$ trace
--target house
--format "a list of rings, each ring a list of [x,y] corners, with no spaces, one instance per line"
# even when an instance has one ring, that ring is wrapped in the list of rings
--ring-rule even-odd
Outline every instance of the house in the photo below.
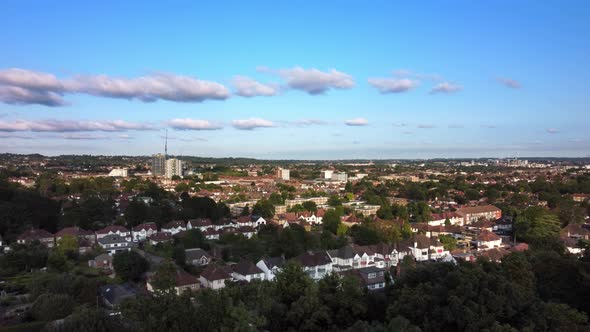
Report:
[[[394,246],[389,245],[384,243],[380,243],[380,244],[368,246],[368,249],[374,253],[374,259],[376,267],[386,267],[397,266],[398,262],[407,254],[408,251],[400,250]],[[383,261],[382,265],[378,262]]]
[[[481,206],[467,206],[461,207],[457,209],[456,214],[464,219],[463,224],[469,224],[477,221],[481,219],[496,220],[502,218],[502,210],[492,205],[483,205]]]
[[[280,272],[283,265],[285,261],[283,257],[274,257],[272,258],[264,258],[257,262],[256,266],[264,272],[265,278],[267,280],[273,280],[278,272]]]
[[[91,267],[104,270],[112,270],[113,268],[113,257],[107,254],[104,253],[97,256],[93,259],[88,261],[89,268],[90,267]]]
[[[513,222],[512,217],[505,216],[495,221],[495,223],[493,227],[493,231],[505,232],[509,232],[512,231]]]
[[[580,240],[580,239],[587,240],[590,238],[590,231],[587,229],[578,224],[572,224],[569,224],[561,230],[561,234],[568,237],[575,239]]]
[[[467,229],[473,231],[485,231],[492,232],[492,231],[494,227],[494,223],[490,220],[484,219],[480,219],[466,226]]]
[[[384,289],[386,285],[385,273],[385,269],[379,268],[374,266],[372,267],[366,267],[345,272],[345,274],[351,275],[357,278],[363,286],[367,288],[367,290],[372,291],[376,291]]]
[[[508,253],[511,253],[503,248],[494,248],[489,250],[479,251],[476,256],[488,258],[490,261],[495,262],[501,262],[501,261],[504,256],[510,254]]]
[[[501,245],[502,240],[501,240],[500,236],[499,236],[492,232],[485,230],[481,232],[480,232],[475,241],[475,244],[477,248],[477,250],[488,250],[494,248],[499,248]]]
[[[117,234],[111,234],[105,236],[98,239],[98,243],[109,255],[113,255],[117,253],[131,250],[131,242]]]
[[[199,219],[194,219],[188,220],[187,224],[186,225],[187,230],[195,229],[199,229],[201,232],[205,232],[206,229],[213,227],[213,225],[210,219],[206,218],[197,218]]]
[[[176,295],[180,295],[187,291],[192,291],[200,289],[200,283],[198,279],[192,275],[188,273],[182,269],[177,267],[175,272],[174,279],[174,290]],[[153,287],[152,282],[154,275],[153,273],[148,274],[148,279],[146,283],[146,287],[149,292],[155,292],[155,288]]]
[[[300,264],[305,272],[314,280],[318,280],[331,273],[333,264],[331,259],[327,252],[323,251],[308,251],[294,258],[293,260]]]
[[[233,272],[229,266],[208,265],[203,271],[200,276],[199,280],[202,286],[206,288],[210,288],[215,290],[220,289],[225,287],[225,282],[233,280],[231,275]]]
[[[195,248],[191,249],[186,249],[185,252],[185,256],[186,264],[190,265],[199,266],[203,266],[207,265],[211,262],[212,258],[207,252],[202,249],[198,248]]]
[[[91,251],[93,247],[94,243],[84,237],[80,237],[79,239],[78,237],[78,250],[79,254],[84,254]]]
[[[42,244],[49,248],[55,247],[54,235],[42,229],[30,229],[20,234],[17,238],[17,243],[22,244],[29,244],[35,241],[39,241]]]
[[[160,243],[172,242],[173,238],[171,233],[164,232],[160,232],[153,235],[149,238],[149,243],[152,245],[156,245]]]
[[[109,285],[105,285],[100,287],[99,292],[104,304],[112,310],[117,310],[120,305],[124,301],[128,299],[134,299],[137,295],[138,291],[132,285],[128,284],[111,284]]]
[[[232,266],[232,277],[237,281],[245,281],[249,282],[253,280],[264,280],[265,276],[264,272],[253,263],[249,261],[242,259],[240,262]]]
[[[130,242],[132,240],[131,233],[128,229],[122,226],[115,225],[111,225],[104,228],[100,230],[96,231],[96,236],[97,240],[109,235],[115,234],[126,239]]]
[[[136,226],[132,228],[132,237],[134,242],[143,241],[158,233],[157,225],[153,222],[148,222],[150,223],[143,223]]]
[[[59,231],[55,234],[56,242],[58,242],[65,236],[69,236],[73,237],[77,239],[84,238],[92,242],[92,243],[96,243],[96,236],[94,232],[82,229],[83,228],[75,227],[67,227]]]
[[[375,265],[375,254],[366,247],[359,246],[352,244],[350,244],[338,249],[330,250],[327,252],[331,259],[333,264],[332,268],[336,271],[351,269],[356,269],[365,267]]]
[[[472,253],[463,251],[461,250],[456,250],[458,251],[453,251],[451,254],[455,260],[459,261],[459,260],[467,262],[471,262],[475,261],[475,257]]]
[[[167,233],[174,235],[180,232],[185,231],[187,230],[185,221],[180,220],[175,220],[177,221],[172,221],[163,226],[161,230],[162,232]]]
[[[341,217],[341,223],[345,225],[346,226],[351,227],[355,225],[360,225],[362,221],[362,220],[358,218],[354,215],[349,215],[351,216],[345,216]]]
[[[464,221],[464,218],[453,212],[448,212],[446,213],[436,214],[432,214],[432,219],[427,223],[431,226],[444,226],[446,225],[446,221],[449,220],[450,225],[462,225]]]
[[[203,231],[203,235],[204,235],[206,239],[213,240],[218,240],[220,235],[220,232],[214,228],[212,227],[210,227]]]
[[[250,238],[256,234],[256,230],[253,227],[249,226],[243,226],[238,228],[237,232],[249,239]]]
[[[412,238],[407,241],[404,241],[403,245],[408,248],[411,254],[417,261],[421,261],[434,260],[442,258],[448,254],[449,252],[445,250],[443,245],[437,238],[433,237],[430,238],[421,234],[417,234]]]

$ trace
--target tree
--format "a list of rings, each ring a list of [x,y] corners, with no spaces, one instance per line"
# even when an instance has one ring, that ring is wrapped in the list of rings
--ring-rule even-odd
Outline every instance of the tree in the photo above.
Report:
[[[61,239],[57,241],[57,250],[63,254],[67,257],[73,258],[77,257],[78,251],[78,239],[73,236],[69,235],[65,235],[61,237]]]
[[[309,277],[297,263],[289,262],[284,265],[282,270],[276,275],[276,282],[277,292],[280,302],[288,306],[300,298],[302,294],[304,294],[306,289],[312,285],[312,281]]]
[[[514,224],[514,228],[517,238],[534,245],[546,247],[547,246],[552,246],[557,240],[560,230],[560,223],[558,217],[545,211],[543,208],[537,207],[531,207],[526,209],[523,213],[517,216]]]
[[[275,212],[274,205],[269,201],[265,199],[260,199],[254,206],[252,210],[252,214],[264,218],[271,218],[273,217]]]
[[[51,321],[63,318],[69,315],[73,310],[76,304],[74,300],[71,296],[64,294],[43,294],[36,299],[31,309],[32,316],[37,320],[42,321]]]
[[[250,214],[250,210],[248,205],[245,205],[241,212],[240,216],[249,216]]]
[[[182,183],[178,183],[175,187],[175,190],[177,193],[188,192],[190,189],[189,185],[187,183],[181,182]]]
[[[340,219],[340,214],[335,210],[329,209],[331,210],[326,211],[322,220],[323,228],[328,231],[334,234],[337,234],[337,231],[341,222]]]
[[[152,277],[150,283],[155,290],[162,292],[174,292],[174,288],[176,284],[176,280],[177,268],[171,261],[166,261],[158,266],[158,268]]]
[[[125,251],[115,254],[113,260],[113,266],[116,273],[121,278],[126,281],[136,281],[140,279],[143,274],[149,269],[149,262],[135,251]]]
[[[457,241],[453,236],[445,234],[441,235],[439,237],[440,242],[443,244],[445,250],[453,250],[455,249],[457,245]]]
[[[306,201],[302,203],[303,207],[306,211],[315,212],[317,211],[317,206],[315,202],[311,201]]]

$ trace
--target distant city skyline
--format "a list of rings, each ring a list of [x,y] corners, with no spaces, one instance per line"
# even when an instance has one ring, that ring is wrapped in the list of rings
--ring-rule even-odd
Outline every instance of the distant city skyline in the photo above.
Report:
[[[587,86],[590,75],[590,43],[584,41],[590,26],[590,4],[581,0],[556,4],[531,1],[397,3],[390,1],[361,1],[277,3],[269,1],[237,2],[218,1],[207,4],[173,3],[162,6],[145,2],[37,3],[6,1],[1,3],[0,39],[4,42],[0,62],[0,152],[41,154],[150,155],[163,152],[165,129],[168,133],[168,154],[210,157],[249,157],[261,159],[376,159],[548,157],[590,157],[590,97]]]

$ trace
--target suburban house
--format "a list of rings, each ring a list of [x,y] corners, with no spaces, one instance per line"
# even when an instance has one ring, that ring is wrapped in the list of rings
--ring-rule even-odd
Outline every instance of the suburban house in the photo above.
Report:
[[[172,234],[171,233],[163,232],[159,232],[149,237],[149,243],[152,245],[156,245],[160,243],[164,243],[169,242],[173,240]]]
[[[131,233],[129,230],[122,226],[115,225],[111,225],[104,228],[100,230],[96,231],[96,236],[97,240],[109,235],[115,234],[121,237],[125,238],[129,241],[133,240],[132,239],[131,237]]]
[[[374,259],[376,267],[381,267],[380,261],[384,262],[382,263],[383,267],[397,266],[398,262],[407,254],[407,249],[405,251],[390,245],[384,243],[380,243],[380,244],[368,246],[368,249],[374,253]]]
[[[332,271],[332,260],[326,251],[308,251],[294,258],[294,261],[298,262],[302,267],[305,272],[314,280],[318,280],[331,273]]]
[[[346,274],[351,275],[359,279],[360,283],[370,291],[376,291],[384,289],[386,284],[385,275],[385,269],[377,268],[379,267],[367,267],[344,272]]]
[[[434,237],[430,238],[424,235],[420,234],[416,234],[413,238],[408,240],[409,241],[404,241],[404,245],[408,248],[414,258],[418,261],[423,261],[440,259],[449,254],[449,252],[445,250],[443,245],[438,239]]]
[[[172,221],[168,223],[162,227],[161,231],[165,233],[169,233],[173,235],[187,230],[186,224],[184,221],[180,220],[175,220],[177,221]]]
[[[180,295],[187,291],[197,290],[201,287],[198,279],[180,268],[177,268],[175,274],[174,286],[174,290],[177,295]],[[148,279],[146,283],[146,287],[148,291],[153,293],[155,290],[151,282],[154,274],[149,274]]]
[[[253,227],[249,226],[245,226],[237,228],[239,229],[236,231],[249,239],[250,238],[256,234],[256,230]]]
[[[206,239],[212,240],[215,239],[219,239],[219,236],[220,232],[214,228],[212,227],[210,227],[203,231],[203,235],[204,235]]]
[[[153,235],[157,234],[158,232],[157,226],[156,223],[150,222],[148,223],[143,223],[136,226],[132,228],[132,233],[133,241],[135,242],[140,241],[144,241]]]
[[[98,239],[98,243],[109,255],[113,255],[120,252],[127,251],[131,251],[131,244],[126,238],[122,237],[117,234],[111,234],[106,236],[105,236]]]
[[[481,219],[494,220],[500,219],[502,216],[502,210],[492,205],[483,205],[481,206],[467,206],[461,207],[457,209],[456,214],[464,219],[464,224],[469,224],[477,221]]]
[[[186,249],[185,252],[185,256],[186,264],[190,265],[199,266],[203,266],[207,265],[211,262],[212,258],[207,252],[202,249],[198,248],[195,248],[191,249]]]
[[[231,274],[233,272],[229,266],[208,265],[205,269],[201,274],[199,278],[202,287],[214,289],[215,290],[220,289],[225,287],[225,282],[233,280]]]
[[[237,281],[245,281],[249,282],[253,280],[264,280],[265,276],[264,272],[253,263],[247,260],[242,259],[240,262],[232,266],[232,277]]]
[[[35,241],[38,241],[43,244],[49,248],[55,247],[54,235],[42,229],[29,229],[24,232],[17,237],[17,243],[22,244],[29,244]]]
[[[350,244],[338,249],[330,250],[327,252],[331,259],[333,264],[332,268],[336,271],[351,269],[356,269],[370,266],[375,264],[375,254],[366,247],[358,246],[359,245]]]
[[[446,220],[449,220],[450,225],[455,225],[457,224],[462,225],[464,221],[464,218],[456,213],[452,212],[448,212],[446,213],[436,214],[432,214],[432,220],[427,223],[431,226],[445,226],[446,224]]]
[[[486,230],[481,232],[480,232],[475,241],[475,244],[477,248],[477,250],[487,250],[500,247],[502,241],[500,237],[494,233]]]
[[[94,232],[85,230],[81,228],[77,227],[67,227],[59,231],[55,234],[56,242],[59,242],[62,238],[64,236],[69,236],[73,237],[77,239],[83,238],[88,240],[95,244],[96,240],[96,236]]]
[[[584,249],[580,244],[580,240],[588,240],[590,236],[590,231],[589,231],[578,224],[569,224],[561,230],[560,235],[560,239],[564,244],[569,253],[577,255],[584,253]]]
[[[275,257],[271,258],[264,258],[255,264],[259,269],[263,271],[266,280],[273,280],[278,272],[280,271],[285,261],[282,257]]]
[[[93,259],[88,261],[89,268],[90,267],[91,267],[104,270],[112,270],[113,268],[113,257],[107,254],[104,253],[97,256]]]
[[[493,227],[493,231],[499,231],[508,232],[512,231],[513,219],[510,217],[505,216],[495,221],[495,223]]]
[[[187,221],[186,228],[188,230],[194,229],[198,229],[202,232],[205,232],[205,230],[211,227],[213,227],[211,220],[207,218],[200,218],[196,219],[192,219]]]

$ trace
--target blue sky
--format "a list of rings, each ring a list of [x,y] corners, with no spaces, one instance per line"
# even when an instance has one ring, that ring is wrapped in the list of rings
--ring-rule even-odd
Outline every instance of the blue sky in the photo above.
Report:
[[[168,128],[170,154],[295,159],[571,156],[590,156],[590,120],[587,81],[590,76],[590,4],[586,1],[550,2],[528,1],[464,1],[434,2],[358,1],[223,2],[197,3],[171,1],[164,6],[146,2],[47,2],[9,0],[0,3],[0,142],[0,152],[58,154],[81,153],[146,155],[162,151],[164,130]]]

